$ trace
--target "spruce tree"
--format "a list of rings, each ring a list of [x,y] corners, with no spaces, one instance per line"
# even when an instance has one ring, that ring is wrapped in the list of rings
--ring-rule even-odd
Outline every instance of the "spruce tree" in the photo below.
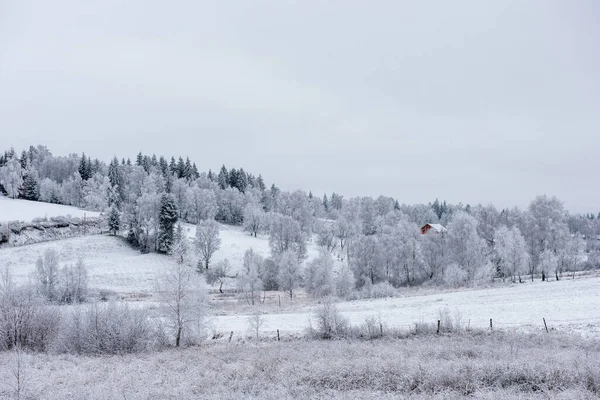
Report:
[[[108,222],[109,232],[110,233],[114,236],[115,235],[119,232],[120,228],[120,214],[118,209],[115,204],[111,208],[108,218]]]
[[[229,186],[231,186],[233,188],[239,188],[238,185],[238,171],[234,168],[232,168],[229,173]]]
[[[329,202],[326,194],[324,194],[323,199],[323,206],[326,212],[329,211]]]
[[[225,190],[228,186],[229,188],[229,173],[225,165],[223,165],[218,175],[217,181],[219,186],[222,190]]]
[[[23,187],[23,197],[28,200],[38,201],[39,197],[39,194],[37,182],[32,170],[28,170],[25,177]]]
[[[171,249],[174,239],[174,229],[178,219],[178,212],[175,200],[171,194],[164,194],[161,198],[161,202],[159,216],[158,250],[161,252],[168,253]]]
[[[143,166],[143,160],[144,158],[142,153],[140,152],[139,152],[136,158],[136,165],[139,166]]]
[[[257,185],[260,190],[261,191],[265,191],[266,187],[266,186],[262,177],[263,176],[259,174],[259,175],[257,179]]]
[[[171,174],[176,176],[177,174],[177,164],[174,157],[171,157],[171,159],[169,165],[169,170]]]
[[[78,171],[81,177],[84,181],[89,179],[88,170],[87,158],[83,152],[80,162],[79,166]]]

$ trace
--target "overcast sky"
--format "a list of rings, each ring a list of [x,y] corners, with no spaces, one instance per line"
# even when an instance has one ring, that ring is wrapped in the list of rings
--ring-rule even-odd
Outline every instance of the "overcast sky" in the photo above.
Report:
[[[0,146],[22,149],[30,144],[46,144],[55,155],[84,152],[107,161],[113,156],[133,158],[138,152],[188,156],[203,170],[241,166],[288,190],[301,188],[319,194],[335,191],[348,196],[386,194],[406,203],[429,202],[437,197],[453,202],[524,206],[537,194],[557,195],[571,211],[600,211],[600,7],[598,0],[432,1],[198,1],[101,0],[94,1],[0,0]]]

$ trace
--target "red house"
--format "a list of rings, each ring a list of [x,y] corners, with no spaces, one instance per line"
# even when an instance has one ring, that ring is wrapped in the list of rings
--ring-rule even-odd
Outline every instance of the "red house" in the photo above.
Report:
[[[429,223],[421,227],[421,234],[425,234],[431,232],[437,234],[441,234],[447,232],[446,228],[440,224],[429,224]]]

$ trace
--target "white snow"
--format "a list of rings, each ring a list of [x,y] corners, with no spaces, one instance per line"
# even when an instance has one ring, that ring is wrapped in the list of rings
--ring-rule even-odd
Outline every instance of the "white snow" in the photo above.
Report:
[[[10,199],[0,195],[0,222],[11,221],[20,221],[29,222],[36,218],[47,218],[61,216],[83,217],[84,213],[88,217],[96,217],[101,214],[98,212],[84,210],[69,206],[39,202],[24,200]]]
[[[593,332],[600,335],[600,276],[588,278],[564,279],[558,282],[539,282],[519,284],[503,287],[423,295],[401,298],[395,298],[341,302],[337,304],[339,311],[349,319],[352,324],[362,324],[367,317],[379,317],[385,326],[407,329],[417,322],[435,323],[439,318],[439,312],[447,309],[453,320],[458,313],[464,327],[469,325],[474,328],[487,328],[491,317],[494,328],[509,329],[543,330],[543,317],[547,321],[549,328],[576,330],[583,334]],[[295,312],[264,315],[265,323],[262,328],[266,332],[272,333],[277,329],[286,333],[300,333],[308,327],[308,322],[314,311],[314,307],[306,307]],[[222,332],[236,331],[243,334],[247,329],[247,315],[214,317],[215,330]]]

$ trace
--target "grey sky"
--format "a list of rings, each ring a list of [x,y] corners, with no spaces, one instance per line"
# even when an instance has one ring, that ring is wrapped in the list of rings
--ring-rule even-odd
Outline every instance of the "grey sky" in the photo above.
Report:
[[[596,0],[434,1],[213,1],[53,1],[1,0],[0,5],[0,146],[21,148],[33,143],[47,145],[55,155],[84,151],[95,158],[132,157],[139,152],[190,156],[201,169],[242,166],[287,190],[300,188],[318,193],[336,191],[346,196],[387,194],[407,203],[428,202],[438,197],[454,202],[525,206],[537,194],[558,195],[572,211],[600,211],[600,187],[598,180],[600,137],[600,5]]]

